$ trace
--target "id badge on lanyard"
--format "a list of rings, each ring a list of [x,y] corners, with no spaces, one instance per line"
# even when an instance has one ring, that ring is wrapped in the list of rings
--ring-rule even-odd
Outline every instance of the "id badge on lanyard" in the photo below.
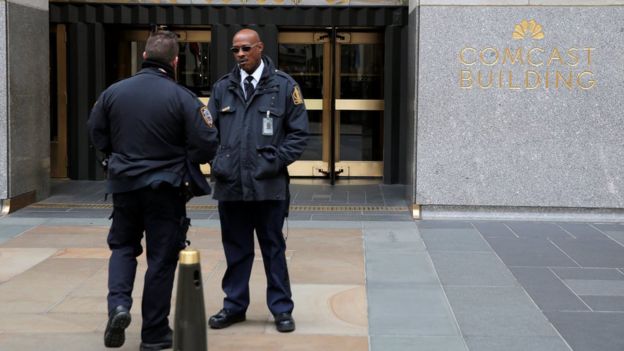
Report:
[[[263,117],[262,130],[262,135],[267,136],[272,136],[273,134],[273,119],[274,118],[270,117],[270,112],[271,111],[267,110],[266,117]]]

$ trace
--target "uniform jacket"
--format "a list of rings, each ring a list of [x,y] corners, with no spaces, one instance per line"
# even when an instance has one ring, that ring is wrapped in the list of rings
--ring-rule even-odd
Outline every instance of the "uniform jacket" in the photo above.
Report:
[[[300,157],[307,143],[308,129],[308,120],[304,102],[299,88],[296,83],[289,75],[276,69],[269,57],[262,57],[265,66],[260,79],[251,97],[246,101],[241,87],[240,72],[238,67],[215,83],[208,107],[219,131],[219,147],[210,167],[215,181],[214,199],[226,201],[245,201],[286,200],[288,195],[288,175],[287,166]],[[268,115],[272,123],[272,135],[263,134],[263,125]]]
[[[217,132],[208,111],[192,92],[178,84],[172,78],[172,67],[147,60],[143,69],[133,76],[112,85],[102,93],[93,108],[87,124],[92,143],[100,151],[109,156],[108,169],[108,189],[111,193],[131,191],[160,182],[166,182],[179,187],[183,182],[193,179],[201,181],[196,186],[206,191],[207,183],[203,177],[190,177],[190,172],[199,172],[198,164],[207,162],[213,158],[218,144]]]

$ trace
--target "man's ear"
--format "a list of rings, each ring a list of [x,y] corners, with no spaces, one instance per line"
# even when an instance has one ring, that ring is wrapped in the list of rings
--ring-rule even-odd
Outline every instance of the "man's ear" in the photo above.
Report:
[[[177,67],[177,66],[179,59],[177,55],[172,62],[172,65],[174,68]]]
[[[143,55],[143,59],[146,60],[147,59],[147,55],[145,51],[144,50],[142,57]]]

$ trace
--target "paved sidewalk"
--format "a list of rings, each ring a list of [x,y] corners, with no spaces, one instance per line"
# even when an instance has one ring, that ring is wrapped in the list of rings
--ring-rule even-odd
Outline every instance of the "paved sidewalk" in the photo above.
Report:
[[[251,283],[253,293],[248,322],[220,331],[208,330],[209,350],[321,350],[560,351],[624,351],[624,223],[591,223],[516,221],[412,221],[402,199],[402,188],[370,185],[294,186],[300,208],[292,213],[288,225],[288,258],[296,306],[297,331],[288,335],[276,334],[264,302],[264,277],[260,261],[256,262]],[[59,183],[52,198],[0,219],[0,350],[103,350],[102,335],[106,323],[105,302],[108,251],[105,242],[110,210],[100,194],[94,195],[101,183],[81,183],[80,191],[64,189],[72,184]],[[189,208],[194,222],[190,236],[194,247],[201,249],[206,313],[217,311],[222,295],[218,284],[224,267],[213,200],[203,199]],[[135,304],[132,323],[123,350],[138,350],[141,304]],[[141,279],[137,280],[135,302],[139,298]],[[141,259],[140,270],[146,269]]]

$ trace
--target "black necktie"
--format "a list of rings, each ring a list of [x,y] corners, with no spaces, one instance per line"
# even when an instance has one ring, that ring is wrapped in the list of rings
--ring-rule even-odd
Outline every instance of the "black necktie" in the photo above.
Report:
[[[253,93],[254,89],[253,82],[252,84],[253,78],[253,76],[247,76],[244,83],[246,99],[249,100]]]

